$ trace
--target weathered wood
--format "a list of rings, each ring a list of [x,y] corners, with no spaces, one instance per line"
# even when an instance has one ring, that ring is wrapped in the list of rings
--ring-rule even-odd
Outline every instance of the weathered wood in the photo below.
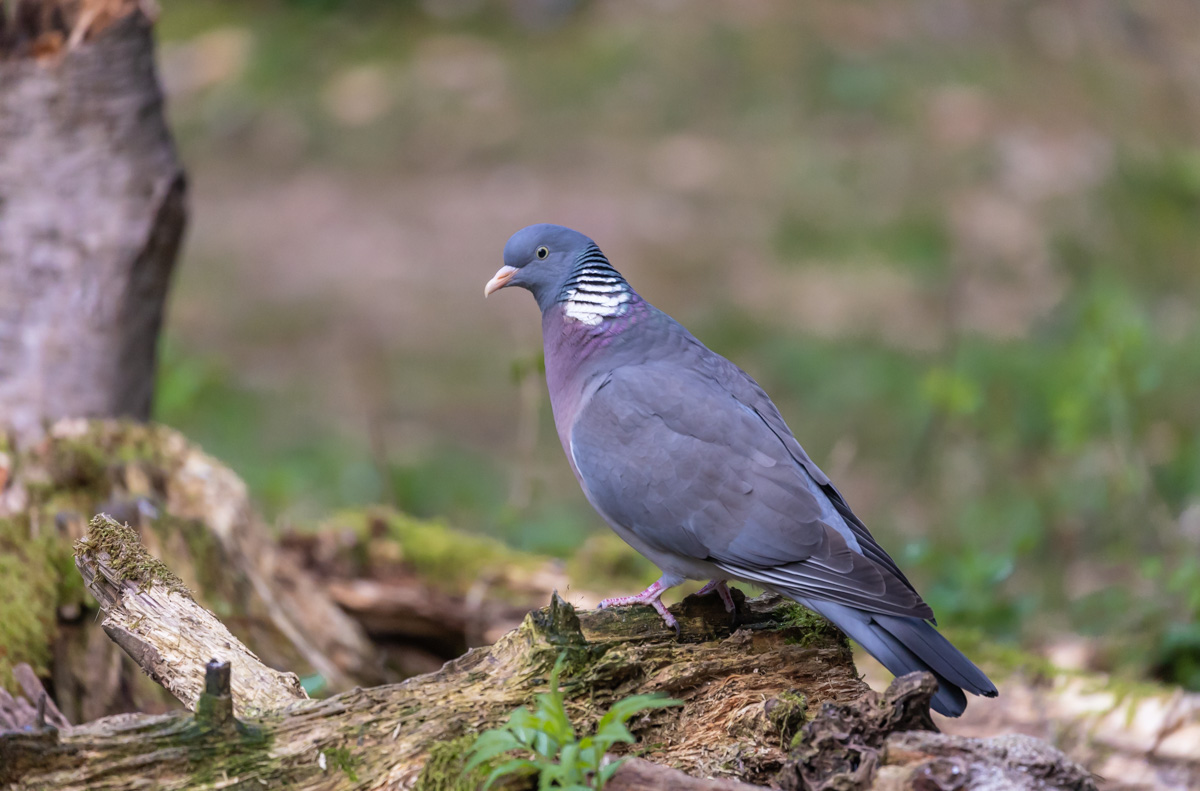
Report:
[[[105,613],[103,629],[148,675],[178,698],[189,709],[194,709],[204,689],[206,664],[213,658],[229,662],[233,673],[233,709],[238,716],[276,708],[307,697],[295,673],[274,671],[235,638],[214,614],[197,604],[181,581],[141,546],[136,531],[100,514],[93,519],[87,536],[76,544],[75,563],[87,587]]]
[[[0,42],[13,56],[0,59],[0,284],[0,414],[19,436],[38,435],[45,420],[67,416],[149,416],[154,382],[156,346],[165,297],[185,223],[185,178],[163,115],[163,98],[155,70],[152,25],[134,2],[95,0],[67,3],[28,0],[20,4],[16,27]]]
[[[875,791],[896,790],[954,789],[958,791],[1097,791],[1097,782],[1091,773],[1045,742],[1023,734],[1012,734],[985,739],[976,739],[924,731],[891,733],[886,742],[886,764],[880,767],[869,787]],[[829,785],[830,789],[841,789],[846,786]]]
[[[14,697],[4,690],[0,688],[0,730],[18,730],[28,728],[40,728],[46,725],[57,728],[70,727],[70,723],[57,707],[30,666],[25,663],[18,663],[11,672],[24,694]]]
[[[779,697],[813,704],[854,699],[865,690],[854,670],[844,638],[790,603],[771,596],[748,601],[738,594],[742,626],[735,632],[719,601],[691,597],[673,609],[683,629],[679,640],[648,607],[578,613],[558,598],[492,647],[474,650],[438,671],[400,684],[350,692],[322,701],[303,702],[242,720],[234,731],[200,727],[189,714],[108,718],[51,737],[0,737],[0,780],[12,788],[90,789],[259,787],[316,788],[455,788],[463,752],[477,731],[498,724],[545,686],[548,670],[563,651],[569,658],[563,685],[572,718],[586,728],[616,699],[644,692],[663,692],[684,700],[683,707],[656,711],[632,723],[646,757],[698,776],[733,776],[766,781],[782,763],[796,718],[771,716]]]
[[[869,787],[885,758],[884,742],[891,733],[910,730],[936,731],[930,712],[930,701],[938,686],[937,679],[930,673],[912,673],[894,681],[885,694],[867,693],[857,701],[845,705],[827,707],[801,729],[799,742],[777,779],[782,791],[808,791],[812,790]]]
[[[781,791],[941,791],[1097,791],[1091,774],[1049,744],[1028,736],[1016,735],[987,739],[973,739],[938,733],[930,716],[930,701],[937,688],[937,680],[930,673],[914,673],[895,679],[884,694],[869,692],[854,702],[825,706],[814,719],[803,726],[789,759],[775,780]]]

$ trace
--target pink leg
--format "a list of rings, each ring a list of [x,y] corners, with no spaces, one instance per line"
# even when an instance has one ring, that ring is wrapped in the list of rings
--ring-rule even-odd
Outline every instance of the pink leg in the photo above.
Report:
[[[676,620],[661,602],[660,597],[670,586],[664,585],[661,579],[653,583],[640,593],[633,596],[615,597],[602,600],[598,606],[601,610],[609,607],[639,604],[646,604],[652,606],[659,614],[667,625],[679,633],[680,629]]]
[[[724,579],[713,579],[698,591],[696,595],[706,595],[714,591],[718,593],[722,601],[727,612],[734,613],[737,608]]]

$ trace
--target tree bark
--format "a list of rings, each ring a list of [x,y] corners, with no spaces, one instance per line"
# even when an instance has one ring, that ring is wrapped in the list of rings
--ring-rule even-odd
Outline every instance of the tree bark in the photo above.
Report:
[[[156,343],[168,285],[185,224],[185,177],[163,115],[163,98],[155,70],[152,24],[135,4],[92,0],[69,4],[25,1],[19,5],[19,30],[3,38],[15,56],[0,60],[0,286],[0,415],[21,438],[36,437],[46,420],[68,416],[149,416],[154,383]],[[95,33],[114,7],[126,15]],[[74,21],[64,26],[64,13]]]

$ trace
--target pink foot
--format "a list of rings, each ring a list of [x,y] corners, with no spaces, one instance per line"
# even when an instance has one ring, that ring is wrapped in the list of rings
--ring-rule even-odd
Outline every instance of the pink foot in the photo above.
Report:
[[[640,593],[633,596],[615,597],[602,600],[597,607],[601,609],[616,606],[621,606],[641,604],[652,606],[663,619],[667,626],[672,628],[679,634],[680,628],[675,618],[661,602],[660,597],[668,588],[661,579],[653,583]]]
[[[725,580],[719,579],[714,579],[701,588],[696,595],[706,595],[716,591],[719,595],[727,612],[734,613],[737,608]]]

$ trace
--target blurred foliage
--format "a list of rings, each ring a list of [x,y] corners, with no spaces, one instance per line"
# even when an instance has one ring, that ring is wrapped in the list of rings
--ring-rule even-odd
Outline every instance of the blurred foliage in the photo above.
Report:
[[[17,689],[11,670],[20,663],[29,663],[39,674],[47,674],[56,623],[56,588],[62,587],[55,561],[61,554],[54,536],[41,535],[30,527],[27,517],[0,518],[0,588],[8,592],[0,608],[0,669],[0,689]],[[76,580],[79,574],[71,574]]]
[[[707,4],[675,16],[630,4],[447,0],[395,3],[315,0],[246,4],[180,1],[169,5],[160,25],[168,48],[211,30],[249,30],[257,43],[240,77],[187,95],[173,109],[186,154],[196,163],[312,165],[395,177],[444,171],[455,178],[514,163],[553,193],[552,178],[616,170],[636,215],[650,195],[691,219],[686,233],[635,245],[642,271],[661,270],[670,307],[704,341],[759,377],[813,457],[826,468],[948,625],[1036,647],[1069,630],[1094,637],[1100,666],[1200,686],[1200,264],[1200,118],[1172,31],[1196,23],[1175,6],[990,3],[821,3]],[[402,448],[378,448],[296,394],[247,385],[243,368],[169,326],[156,413],[236,468],[271,515],[313,519],[325,509],[380,503],[496,536],[522,548],[571,556],[601,524],[571,484],[545,404],[529,399],[516,408],[536,441],[525,451],[475,436],[503,385],[513,403],[541,373],[530,349],[480,343],[477,357],[459,356],[436,371],[448,384],[428,400],[444,419],[434,437]],[[370,122],[339,123],[328,107],[332,76],[364,63],[394,95]],[[647,155],[677,134],[718,152],[694,162],[718,175],[677,188],[663,185]],[[804,314],[826,306],[803,290],[837,282],[850,319],[818,326]],[[582,563],[631,580],[646,572],[603,544],[589,544]],[[254,147],[255,134],[282,118],[298,129],[292,146]],[[450,72],[448,89],[409,67],[421,53]],[[401,381],[434,356],[390,361]],[[903,322],[878,316],[908,298]],[[471,344],[448,334],[442,357]],[[853,302],[871,288],[883,291],[877,302]],[[434,39],[455,55],[430,57]],[[394,387],[383,400],[414,398]],[[990,296],[1002,321],[987,318]]]

